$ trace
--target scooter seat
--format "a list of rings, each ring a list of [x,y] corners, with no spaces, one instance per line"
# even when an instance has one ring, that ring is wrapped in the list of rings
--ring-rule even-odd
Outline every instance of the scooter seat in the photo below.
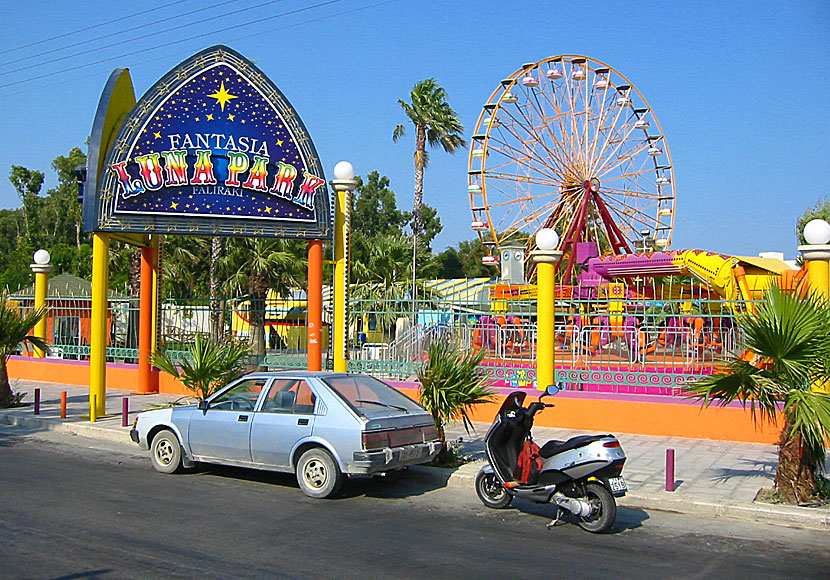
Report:
[[[564,442],[557,440],[551,440],[547,442],[541,447],[539,455],[543,458],[549,458],[559,453],[584,446],[598,440],[613,436],[606,434],[601,435],[584,435],[574,437]]]

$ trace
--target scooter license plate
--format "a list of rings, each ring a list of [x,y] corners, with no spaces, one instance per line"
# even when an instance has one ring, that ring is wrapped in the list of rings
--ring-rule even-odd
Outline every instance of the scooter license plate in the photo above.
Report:
[[[623,477],[615,477],[613,478],[609,478],[608,482],[612,492],[623,492],[627,491],[627,486],[625,481]]]

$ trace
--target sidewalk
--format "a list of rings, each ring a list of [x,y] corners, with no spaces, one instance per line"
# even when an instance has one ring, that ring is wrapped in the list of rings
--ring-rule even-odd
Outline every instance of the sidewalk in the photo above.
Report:
[[[629,486],[629,493],[618,501],[622,506],[669,511],[711,517],[727,517],[776,524],[830,531],[830,507],[808,508],[759,503],[753,501],[760,488],[772,486],[777,462],[777,449],[774,445],[661,437],[616,433],[627,456],[623,474]],[[117,389],[107,389],[106,411],[112,416],[99,419],[94,423],[80,417],[88,413],[88,387],[41,382],[12,380],[13,391],[28,393],[23,401],[27,406],[0,410],[0,424],[18,425],[34,431],[56,430],[75,435],[132,444],[129,438],[129,427],[122,427],[122,401],[127,396],[129,403],[128,425],[132,425],[136,414],[152,405],[174,401],[182,397],[164,394],[140,395]],[[474,460],[454,470],[418,467],[420,471],[431,473],[445,481],[447,486],[467,489],[474,494],[474,477],[484,461],[483,437],[490,425],[477,423],[473,434],[468,436],[460,424],[447,429],[447,440],[462,438],[461,452]],[[583,432],[546,428],[535,428],[534,437],[540,444],[550,439],[566,439]],[[666,449],[675,449],[675,492],[665,492]],[[60,419],[60,391],[67,391],[67,419]],[[34,415],[34,388],[40,388],[40,415]],[[555,408],[545,412],[555,413]]]

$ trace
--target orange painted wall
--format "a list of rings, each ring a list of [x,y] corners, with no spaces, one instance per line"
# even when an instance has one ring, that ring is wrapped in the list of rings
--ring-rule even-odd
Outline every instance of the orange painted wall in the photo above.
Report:
[[[555,408],[546,410],[536,416],[535,425],[545,427],[593,431],[764,443],[777,443],[781,426],[754,425],[750,412],[739,407],[716,407],[702,408],[698,405],[673,402],[651,402],[579,396],[580,394],[562,393],[553,400]],[[26,357],[11,357],[8,362],[8,373],[10,378],[78,385],[89,385],[89,371],[87,363],[73,361],[39,360]],[[137,365],[107,365],[107,387],[132,391],[137,389]],[[164,373],[153,373],[158,375],[158,390],[162,393],[181,395],[190,394],[179,381]],[[476,422],[490,423],[504,399],[504,395],[497,395],[496,402],[478,406],[471,416]],[[418,389],[403,387],[401,391],[418,401]]]
[[[534,422],[535,426],[589,431],[720,440],[773,444],[778,442],[782,422],[775,426],[765,425],[756,427],[749,411],[738,407],[714,407],[702,408],[698,405],[666,402],[647,402],[610,399],[582,398],[577,395],[571,396],[562,393],[552,401],[557,406],[537,414]],[[476,406],[471,417],[476,422],[491,423],[504,400],[505,395],[498,395],[494,403]],[[414,389],[400,389],[411,398],[418,401],[418,391]]]
[[[39,360],[27,357],[11,357],[8,362],[8,374],[10,378],[49,382],[63,384],[89,386],[89,368],[87,362],[65,361],[59,361],[47,359]],[[138,376],[137,365],[120,364],[116,365],[108,364],[106,372],[106,383],[108,388],[136,391],[138,386]],[[176,379],[161,372],[152,372],[158,384],[158,392],[170,394],[186,395],[191,393]]]

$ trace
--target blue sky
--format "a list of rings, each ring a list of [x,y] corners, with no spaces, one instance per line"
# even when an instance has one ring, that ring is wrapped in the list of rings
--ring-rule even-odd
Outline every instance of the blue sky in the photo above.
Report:
[[[652,106],[671,150],[677,194],[673,249],[699,248],[743,256],[771,250],[795,256],[794,222],[805,209],[830,194],[830,121],[826,64],[830,58],[830,3],[825,1],[765,2],[558,2],[526,1],[340,0],[324,4],[325,0],[284,0],[246,11],[266,0],[238,0],[207,11],[222,0],[125,2],[45,0],[37,2],[37,15],[20,3],[1,0],[0,95],[2,137],[0,145],[0,209],[20,206],[7,177],[11,164],[47,172],[46,188],[55,185],[50,161],[86,141],[102,89],[113,67],[129,67],[138,96],[185,57],[214,44],[227,44],[256,62],[294,105],[312,136],[330,180],[335,163],[347,158],[361,175],[374,169],[389,177],[401,208],[411,208],[413,183],[413,135],[396,144],[390,139],[395,125],[407,121],[396,99],[406,98],[414,82],[434,76],[445,89],[470,136],[486,99],[500,82],[523,64],[559,54],[581,54],[607,63],[632,81]],[[453,156],[433,150],[425,181],[425,202],[437,208],[445,229],[432,245],[436,251],[473,236],[467,190],[467,151]],[[232,10],[237,14],[111,47],[103,46]],[[166,8],[19,50],[24,45],[162,6]],[[68,45],[138,26],[131,32],[67,49]],[[11,70],[92,49],[90,53],[15,72]],[[259,23],[215,34],[210,32],[259,19]],[[14,63],[8,62],[54,49],[50,54]],[[178,21],[172,15],[194,10],[200,11]],[[304,8],[308,10],[264,19]]]

